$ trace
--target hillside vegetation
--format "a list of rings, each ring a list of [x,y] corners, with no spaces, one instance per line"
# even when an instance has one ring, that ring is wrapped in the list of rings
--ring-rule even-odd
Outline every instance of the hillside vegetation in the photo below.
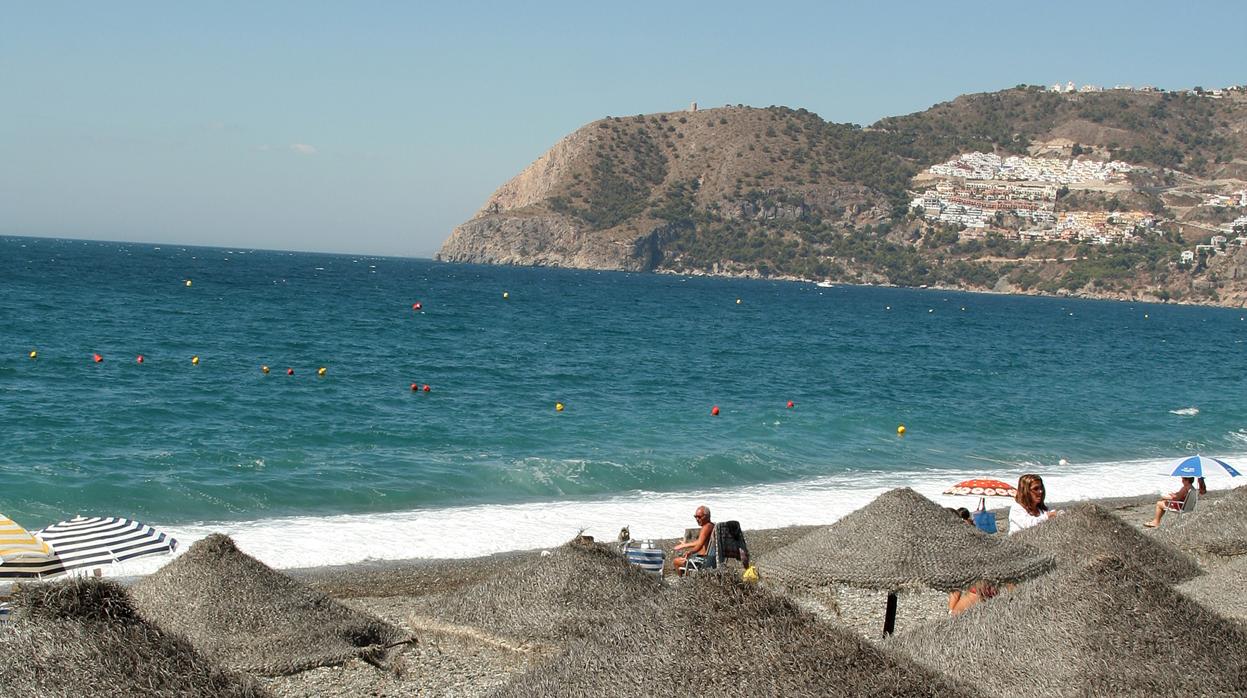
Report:
[[[993,93],[968,95],[915,114],[886,118],[869,127],[827,122],[806,109],[727,107],[685,112],[603,118],[574,132],[496,192],[476,216],[455,230],[438,255],[444,260],[800,278],[830,281],[1167,299],[1240,304],[1247,295],[1242,250],[1178,266],[1179,253],[1210,236],[1209,212],[1197,208],[1198,193],[1242,184],[1247,177],[1247,101],[1240,94],[1224,99],[1181,93],[1117,91],[1059,94],[1031,86]],[[992,233],[982,239],[964,240],[956,228],[924,220],[908,208],[917,175],[931,165],[971,151],[1123,160],[1142,167],[1131,174],[1131,186],[1123,192],[1062,192],[1057,210],[1136,208],[1153,212],[1164,223],[1151,235],[1128,246],[1023,242]]]

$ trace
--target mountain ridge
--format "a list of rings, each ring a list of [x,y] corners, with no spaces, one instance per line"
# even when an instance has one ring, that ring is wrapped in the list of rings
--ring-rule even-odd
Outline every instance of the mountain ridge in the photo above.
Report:
[[[473,217],[456,228],[436,255],[444,261],[793,278],[849,283],[866,283],[1242,305],[1247,299],[1247,257],[1241,247],[1203,254],[1188,264],[1179,263],[1180,251],[1211,236],[1230,214],[1201,205],[1199,197],[1247,183],[1247,94],[1237,90],[1221,100],[1198,94],[1124,91],[1065,94],[1021,86],[1000,92],[965,95],[914,114],[884,118],[868,127],[827,122],[805,109],[733,107],[598,119],[570,133],[497,190]],[[1121,247],[1050,241],[1024,242],[1021,223],[998,215],[984,234],[926,218],[908,202],[928,182],[927,167],[970,152],[1089,161],[1114,159],[1134,164],[1129,182],[1115,187],[1065,187],[1056,198],[1057,212],[1135,207],[1161,222]]]

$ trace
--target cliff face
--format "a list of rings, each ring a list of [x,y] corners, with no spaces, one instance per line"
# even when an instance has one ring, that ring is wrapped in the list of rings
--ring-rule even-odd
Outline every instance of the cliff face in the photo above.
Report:
[[[684,112],[603,118],[568,135],[494,193],[473,218],[456,227],[437,254],[439,261],[806,278],[852,283],[943,286],[979,290],[1168,299],[1236,304],[1247,300],[1247,278],[1237,254],[1203,257],[1191,266],[1171,261],[1225,221],[1209,221],[1200,203],[1204,189],[1229,190],[1247,184],[1234,178],[1247,170],[1247,95],[1218,100],[1196,95],[1124,92],[1058,95],[1029,87],[962,97],[920,113],[884,119],[869,128],[827,122],[802,109],[729,107]],[[907,206],[924,168],[962,152],[1124,159],[1140,166],[1132,186],[1109,192],[1072,192],[1056,202],[1061,210],[1150,210],[1169,225],[1142,244],[1114,249],[1059,242],[1035,244],[1008,238],[1010,221],[986,240],[958,239],[958,231],[922,219]]]
[[[596,230],[574,215],[556,210],[551,204],[567,193],[568,187],[590,169],[600,139],[590,124],[564,138],[520,173],[499,188],[473,218],[457,227],[443,245],[436,257],[440,260],[472,263],[646,271],[654,269],[654,230],[637,233],[631,225],[622,230]]]
[[[593,234],[571,216],[554,213],[511,213],[500,212],[481,214],[457,227],[438,253],[437,258],[442,261],[510,265],[565,267],[608,270],[649,271],[655,269],[660,255],[658,242],[661,238],[661,226],[642,236],[606,234]]]
[[[889,203],[884,194],[812,166],[794,177],[792,171],[808,162],[796,134],[823,127],[823,122],[809,112],[738,107],[619,118],[608,118],[586,125],[561,141],[498,189],[472,219],[455,228],[436,257],[444,261],[635,270],[651,270],[678,262],[669,242],[694,237],[699,221],[704,232],[717,225],[736,223],[746,225],[831,220],[849,224],[879,220],[888,215]],[[779,137],[777,129],[784,129],[783,143],[763,143],[763,139]]]

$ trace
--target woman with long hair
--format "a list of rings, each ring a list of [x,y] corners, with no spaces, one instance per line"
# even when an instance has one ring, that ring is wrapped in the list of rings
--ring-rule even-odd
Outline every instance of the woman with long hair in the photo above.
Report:
[[[1056,513],[1049,510],[1045,503],[1046,492],[1042,478],[1035,474],[1025,474],[1020,477],[1015,498],[1015,503],[1010,507],[1009,520],[1009,535],[1017,531],[1034,526],[1046,520]]]

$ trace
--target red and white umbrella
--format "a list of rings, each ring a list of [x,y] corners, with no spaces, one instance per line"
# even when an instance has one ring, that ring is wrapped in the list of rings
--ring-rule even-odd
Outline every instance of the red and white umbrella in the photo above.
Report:
[[[944,495],[957,495],[987,497],[992,496],[1008,497],[1012,498],[1016,496],[1016,486],[1000,480],[988,478],[975,478],[956,483],[944,491]]]

